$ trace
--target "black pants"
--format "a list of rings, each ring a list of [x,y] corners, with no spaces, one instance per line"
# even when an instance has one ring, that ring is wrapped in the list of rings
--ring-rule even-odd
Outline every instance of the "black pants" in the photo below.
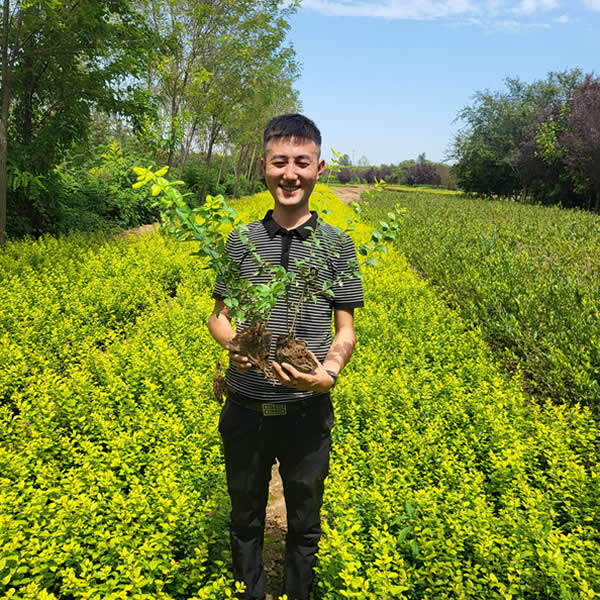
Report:
[[[313,571],[318,543],[321,535],[320,514],[325,479],[329,471],[330,433],[333,423],[333,410],[330,397],[327,395],[307,402],[302,408],[283,416],[266,416],[227,400],[222,410],[219,422],[219,429],[223,442],[228,489],[232,505],[230,531],[234,578],[246,584],[245,600],[264,600],[263,546],[266,508],[271,470],[276,458],[279,460],[287,511],[288,532],[286,537],[285,572],[285,592],[290,600],[308,600],[314,577]]]

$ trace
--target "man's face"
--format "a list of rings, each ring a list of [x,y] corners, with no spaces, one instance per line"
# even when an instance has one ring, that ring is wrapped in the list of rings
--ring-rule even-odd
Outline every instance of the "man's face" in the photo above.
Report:
[[[267,186],[275,201],[275,206],[290,208],[292,207],[307,206],[310,195],[325,167],[325,161],[319,158],[319,148],[312,140],[306,139],[284,138],[273,138],[266,144],[265,155],[260,161]]]

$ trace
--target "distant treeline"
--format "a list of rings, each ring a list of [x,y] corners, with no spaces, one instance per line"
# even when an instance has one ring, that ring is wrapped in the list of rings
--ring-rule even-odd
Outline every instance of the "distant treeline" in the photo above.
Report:
[[[384,179],[386,183],[393,184],[418,185],[437,185],[451,189],[456,189],[456,180],[449,165],[427,161],[423,153],[415,160],[406,160],[397,164],[374,166],[342,166],[335,175],[338,181],[343,184],[352,183],[364,183],[371,184],[378,180]],[[327,177],[327,171],[324,176]]]
[[[547,74],[546,79],[527,84],[517,79],[507,78],[505,92],[480,91],[475,94],[473,103],[459,111],[458,118],[466,124],[454,140],[452,154],[458,187],[465,191],[489,197],[503,197],[600,211],[600,79],[575,70]]]

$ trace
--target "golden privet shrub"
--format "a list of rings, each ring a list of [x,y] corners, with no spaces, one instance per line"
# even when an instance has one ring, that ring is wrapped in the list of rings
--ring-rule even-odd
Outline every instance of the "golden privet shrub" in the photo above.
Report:
[[[0,344],[0,598],[220,599],[232,594],[227,537],[228,502],[216,425],[219,408],[209,394],[213,365],[219,353],[204,324],[212,308],[212,278],[191,255],[193,244],[179,245],[157,234],[123,239],[83,234],[9,244],[0,257]],[[331,472],[327,482],[316,592],[319,598],[590,598],[599,593],[597,428],[585,409],[532,405],[517,379],[511,380],[496,365],[478,330],[469,326],[409,269],[402,255],[391,251],[378,267],[365,273],[367,305],[356,313],[358,346],[334,393],[336,416]],[[349,210],[321,185],[314,200],[334,211],[326,220],[343,226]],[[246,220],[262,217],[271,200],[264,194],[236,203]],[[352,234],[361,242],[369,233],[362,225]]]

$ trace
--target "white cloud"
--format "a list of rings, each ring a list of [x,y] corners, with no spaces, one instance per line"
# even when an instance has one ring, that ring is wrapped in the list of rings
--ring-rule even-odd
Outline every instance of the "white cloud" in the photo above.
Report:
[[[526,29],[547,29],[551,27],[551,25],[547,23],[526,23],[522,21],[512,20],[500,20],[495,23],[496,27],[497,27],[511,31],[518,31]]]
[[[514,21],[514,15],[524,18],[532,17],[539,13],[552,11],[559,7],[559,0],[415,0],[303,0],[303,6],[325,15],[338,16],[373,17],[379,18],[413,20],[456,19],[469,23],[482,22],[499,19],[506,23]],[[600,11],[600,0],[583,0],[586,2],[597,5]]]
[[[566,14],[564,14],[559,16],[554,19],[554,22],[562,24],[568,23],[569,21],[569,16]]]
[[[542,11],[549,11],[557,8],[558,4],[557,0],[521,0],[513,9],[516,13],[524,15],[532,15]]]
[[[593,10],[600,11],[600,0],[584,0],[584,4],[589,8]]]
[[[392,19],[411,19],[424,20],[467,15],[477,12],[476,8],[470,0],[377,0],[373,1],[363,0],[304,0],[303,6],[313,9],[325,15],[338,16],[359,16],[378,17]]]

